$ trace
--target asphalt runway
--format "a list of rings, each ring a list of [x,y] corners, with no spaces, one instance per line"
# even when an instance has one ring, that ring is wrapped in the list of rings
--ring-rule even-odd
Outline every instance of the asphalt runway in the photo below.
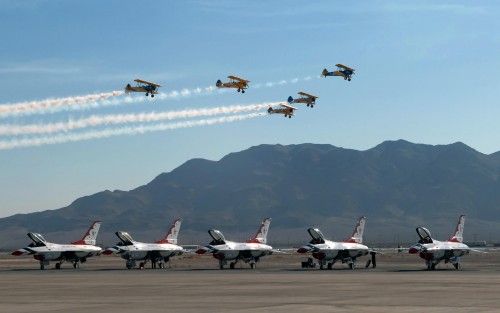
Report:
[[[486,254],[471,254],[462,258],[462,270],[456,272],[450,264],[440,264],[436,271],[426,271],[423,261],[414,255],[402,254],[382,254],[377,261],[377,268],[363,268],[367,257],[360,258],[357,269],[351,271],[346,265],[336,264],[333,270],[300,269],[300,261],[305,259],[305,255],[274,255],[262,258],[256,270],[252,270],[245,264],[234,269],[219,270],[217,261],[210,256],[185,255],[171,261],[171,268],[161,269],[126,270],[124,260],[114,256],[102,256],[92,259],[82,265],[80,269],[73,269],[71,264],[64,264],[61,270],[38,270],[38,261],[25,257],[14,257],[3,254],[0,258],[0,300],[2,312],[213,312],[500,312],[500,252],[493,252]]]

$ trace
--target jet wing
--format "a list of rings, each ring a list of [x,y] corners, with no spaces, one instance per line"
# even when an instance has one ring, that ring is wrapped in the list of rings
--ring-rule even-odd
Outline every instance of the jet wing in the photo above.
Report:
[[[140,83],[145,84],[156,87],[161,87],[163,86],[155,83],[154,83],[139,79],[135,79],[134,81]]]
[[[11,255],[18,256],[25,254],[33,254],[36,252],[34,251],[33,251],[28,248],[22,248],[17,250],[16,250],[11,253]]]
[[[229,79],[237,80],[238,81],[245,82],[247,83],[251,81],[244,79],[234,76],[228,76]]]

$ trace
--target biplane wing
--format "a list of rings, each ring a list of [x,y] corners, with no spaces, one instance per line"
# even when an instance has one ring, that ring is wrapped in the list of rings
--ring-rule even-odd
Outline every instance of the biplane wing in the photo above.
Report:
[[[137,79],[133,80],[138,83],[146,84],[147,85],[157,87],[161,87],[163,86],[155,83],[154,83],[139,79]]]
[[[232,76],[228,76],[229,79],[235,80],[247,83],[251,81],[244,79],[234,76],[230,75]]]
[[[342,69],[348,70],[352,72],[356,71],[354,70],[356,69],[353,69],[342,64],[337,64],[335,65],[339,68],[344,68]]]
[[[283,103],[279,105],[285,108],[289,109],[293,111],[294,110],[298,110],[298,108],[297,108]]]
[[[339,76],[346,77],[348,76],[340,71],[334,71],[333,74],[333,76]]]
[[[319,97],[309,94],[308,94],[304,92],[298,92],[298,94],[312,99],[316,99]]]

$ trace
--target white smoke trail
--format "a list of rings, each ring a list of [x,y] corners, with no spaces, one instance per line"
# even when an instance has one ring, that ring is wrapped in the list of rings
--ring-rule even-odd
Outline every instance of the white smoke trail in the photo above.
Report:
[[[113,96],[123,95],[124,91],[116,91],[94,95],[81,96],[47,100],[27,102],[11,104],[4,104],[0,105],[0,118],[11,116],[55,113],[63,111],[82,111],[91,109],[95,109],[103,107],[116,106],[127,104],[142,103],[146,101],[153,101],[156,99],[162,100],[169,99],[178,99],[182,97],[189,97],[195,95],[208,95],[213,93],[217,88],[210,86],[203,88],[198,87],[191,89],[185,88],[179,91],[175,90],[165,93],[160,93],[154,98],[143,96],[127,96],[118,98],[108,99]]]
[[[108,98],[112,97],[122,95],[124,91],[118,91],[80,96],[45,100],[10,104],[0,104],[0,118],[16,115],[25,115],[54,113],[64,111],[79,111],[126,104],[141,103],[148,101],[171,99],[176,99],[188,97],[195,95],[208,95],[212,94],[217,90],[219,94],[227,91],[223,89],[217,89],[213,86],[209,86],[202,88],[198,87],[191,89],[174,90],[164,93],[157,94],[155,98],[151,98],[143,96],[128,96],[111,99]],[[256,89],[264,87],[270,88],[276,86],[280,86],[301,81],[301,79],[295,78],[289,81],[285,80],[260,84],[256,84],[251,88]],[[307,81],[312,79],[310,75],[302,79],[302,81]]]
[[[279,102],[266,103],[249,105],[238,105],[209,108],[192,109],[179,111],[159,112],[142,113],[120,114],[100,116],[95,115],[77,120],[72,120],[65,122],[46,124],[14,125],[0,125],[0,135],[9,136],[32,134],[41,134],[46,133],[65,132],[77,129],[107,125],[113,125],[127,123],[139,123],[154,122],[184,118],[191,118],[205,116],[211,116],[225,114],[234,114],[242,112],[256,111],[279,104]]]
[[[217,90],[219,94],[227,91],[223,89],[217,89],[213,86],[210,86],[202,88],[198,87],[191,89],[174,90],[164,93],[157,94],[154,98],[142,96],[128,96],[111,99],[108,98],[112,97],[122,95],[124,91],[118,91],[80,96],[45,100],[10,104],[0,104],[0,118],[16,115],[26,115],[55,113],[63,111],[80,111],[118,105],[140,103],[148,101],[171,99],[177,99],[194,96],[212,94]],[[307,81],[313,79],[310,75],[302,79],[294,78],[289,81],[285,80],[260,84],[256,84],[250,88],[257,89],[264,87],[270,88],[276,86],[280,86],[301,81]]]
[[[236,115],[217,118],[173,123],[163,123],[151,125],[142,125],[117,128],[113,128],[95,131],[84,132],[82,133],[59,134],[51,136],[47,136],[31,138],[16,139],[5,141],[0,141],[0,150],[12,149],[26,147],[39,146],[53,144],[57,144],[105,138],[116,136],[141,134],[145,133],[178,129],[199,126],[205,126],[244,120],[264,115],[261,113],[251,113],[244,115]]]
[[[48,99],[40,101],[25,102],[13,104],[0,104],[0,116],[6,114],[22,114],[27,112],[40,110],[53,109],[63,106],[89,102],[94,102],[123,94],[123,91],[115,91],[111,92],[71,97],[52,99]]]

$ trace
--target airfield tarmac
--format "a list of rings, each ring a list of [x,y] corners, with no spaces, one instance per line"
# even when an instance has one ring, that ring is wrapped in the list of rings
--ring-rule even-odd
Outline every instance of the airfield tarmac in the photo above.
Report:
[[[78,269],[73,269],[71,264],[64,264],[61,270],[52,269],[38,270],[38,261],[27,257],[14,257],[3,253],[0,257],[0,307],[2,312],[181,312],[500,312],[500,252],[491,252],[487,254],[471,254],[462,258],[462,270],[456,272],[450,264],[440,264],[436,271],[426,271],[423,261],[418,257],[404,253],[379,255],[376,268],[364,269],[367,257],[360,258],[357,269],[350,271],[346,265],[336,264],[333,270],[301,269],[299,263],[307,258],[303,255],[273,255],[262,258],[256,270],[251,270],[246,263],[234,269],[219,270],[217,261],[210,256],[186,255],[172,259],[171,268],[161,269],[126,270],[124,260],[114,256],[102,256],[90,259]]]

